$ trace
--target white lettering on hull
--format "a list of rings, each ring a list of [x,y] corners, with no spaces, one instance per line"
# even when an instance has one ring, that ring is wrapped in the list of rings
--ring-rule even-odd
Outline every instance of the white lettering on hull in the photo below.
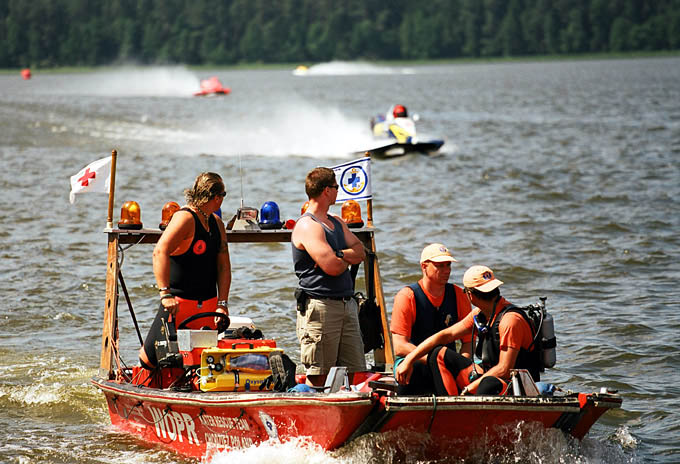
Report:
[[[250,437],[217,434],[213,433],[206,433],[205,438],[208,451],[209,450],[221,450],[227,448],[247,448],[254,445],[253,439]]]
[[[204,438],[207,449],[246,448],[254,444],[253,437],[229,434],[232,431],[247,432],[251,430],[249,423],[241,417],[226,417],[211,415],[202,415],[198,417],[202,424],[212,429],[225,429],[221,432],[205,432]],[[188,414],[170,410],[164,410],[154,407],[148,407],[155,429],[156,436],[160,439],[164,440],[184,442],[186,440],[190,444],[198,445],[199,441],[196,432],[196,424],[193,418]]]
[[[193,418],[189,414],[172,411],[165,412],[155,407],[148,407],[153,419],[157,437],[163,439],[168,439],[174,441],[184,442],[185,437],[189,444],[197,444],[199,443],[195,430],[196,425]]]
[[[202,424],[212,428],[222,428],[230,430],[236,430],[247,431],[251,429],[248,423],[245,419],[237,417],[227,417],[208,415],[203,415],[198,418]]]

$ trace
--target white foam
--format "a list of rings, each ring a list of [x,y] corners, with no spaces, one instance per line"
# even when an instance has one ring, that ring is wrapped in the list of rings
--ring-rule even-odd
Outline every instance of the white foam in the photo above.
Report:
[[[359,75],[374,75],[397,74],[413,74],[416,72],[411,68],[397,68],[379,65],[366,62],[357,62],[334,61],[326,63],[322,63],[311,66],[305,73],[299,73],[295,75],[320,76],[336,76]]]
[[[194,129],[201,132],[200,143],[192,143],[194,150],[199,144],[203,152],[217,155],[230,156],[241,154],[266,154],[270,156],[284,156],[293,155],[322,158],[327,157],[347,157],[350,153],[367,149],[375,144],[369,129],[367,120],[352,118],[342,113],[336,108],[321,108],[302,101],[289,101],[270,108],[267,113],[235,120],[206,122],[201,128]]]
[[[71,84],[58,89],[59,93],[86,95],[95,95],[119,97],[162,96],[192,97],[193,93],[200,89],[200,79],[196,74],[183,67],[158,67],[146,68],[124,67],[99,72],[77,75],[71,80]]]
[[[285,442],[267,441],[257,446],[229,451],[220,452],[205,460],[203,462],[207,464],[231,464],[235,462],[239,462],[251,464],[287,464],[291,463],[302,464],[331,464],[340,462],[325,452],[316,444],[305,438],[298,438]]]

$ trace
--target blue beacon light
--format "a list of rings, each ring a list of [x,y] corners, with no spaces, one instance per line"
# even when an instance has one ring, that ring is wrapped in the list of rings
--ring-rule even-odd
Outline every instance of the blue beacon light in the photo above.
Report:
[[[260,212],[260,218],[259,227],[262,229],[280,229],[283,225],[280,219],[280,214],[278,205],[272,201],[266,201],[262,206]]]

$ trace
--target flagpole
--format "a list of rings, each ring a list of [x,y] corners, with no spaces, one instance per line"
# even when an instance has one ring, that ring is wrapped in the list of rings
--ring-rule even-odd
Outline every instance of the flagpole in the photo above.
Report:
[[[367,221],[366,223],[367,227],[373,227],[373,223],[372,202],[372,198],[371,198],[367,200]],[[370,158],[371,156],[371,152],[366,150],[365,155]]]
[[[109,229],[113,229],[113,207],[114,203],[115,181],[117,153],[117,152],[114,148],[112,151],[112,158],[110,178],[109,193],[108,213],[107,218],[107,223],[106,227]]]

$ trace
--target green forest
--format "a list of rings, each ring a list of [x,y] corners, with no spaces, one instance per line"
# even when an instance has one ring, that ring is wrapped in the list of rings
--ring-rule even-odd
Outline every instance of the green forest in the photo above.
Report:
[[[305,63],[338,60],[400,60],[496,57],[672,50],[680,49],[680,0],[382,0],[191,0],[0,0],[0,68],[83,66],[93,66],[125,63],[144,64],[229,65],[243,63]]]

